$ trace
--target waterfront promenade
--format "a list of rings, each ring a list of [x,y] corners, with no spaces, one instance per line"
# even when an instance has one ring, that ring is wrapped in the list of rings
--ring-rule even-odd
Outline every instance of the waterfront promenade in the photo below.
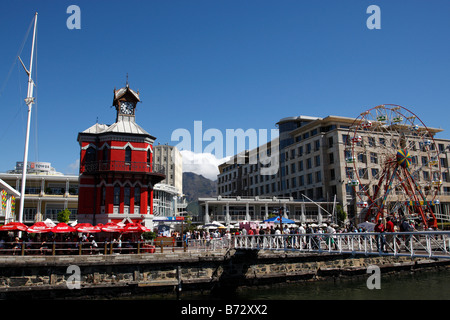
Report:
[[[150,254],[168,252],[203,252],[227,249],[289,251],[294,251],[310,253],[321,253],[325,252],[332,253],[359,255],[399,256],[420,257],[442,259],[450,259],[450,231],[417,231],[415,232],[385,232],[381,233],[369,232],[341,233],[272,234],[256,235],[235,235],[227,237],[222,237],[203,239],[191,239],[183,240],[170,237],[160,237],[154,240],[146,241],[139,240],[119,242],[106,240],[97,242],[93,239],[89,241],[46,241],[42,242],[22,241],[4,242],[0,243],[0,255],[28,256],[45,255],[106,255],[129,254]]]
[[[302,281],[314,281],[329,278],[344,278],[367,275],[368,266],[378,266],[382,273],[409,272],[428,269],[433,270],[450,267],[449,244],[449,232],[427,232],[386,234],[363,233],[310,234],[292,235],[236,235],[232,239],[216,238],[208,240],[191,240],[166,247],[158,247],[155,241],[130,243],[119,248],[110,242],[98,243],[96,248],[91,248],[90,244],[70,243],[51,242],[46,252],[41,254],[40,249],[27,248],[23,243],[15,252],[13,248],[3,248],[0,255],[0,298],[8,299],[23,298],[104,297],[114,297],[125,293],[136,294],[172,293],[182,291],[200,290],[204,291],[233,290],[242,286],[253,286]],[[78,283],[77,289],[73,289],[73,283]]]

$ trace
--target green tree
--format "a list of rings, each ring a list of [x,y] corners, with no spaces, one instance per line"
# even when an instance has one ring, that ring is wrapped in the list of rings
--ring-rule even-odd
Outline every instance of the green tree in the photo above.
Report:
[[[61,211],[57,214],[57,218],[58,222],[67,223],[69,222],[70,210],[66,209],[62,211]]]
[[[343,224],[347,218],[347,213],[346,213],[341,205],[337,205],[336,207],[336,211],[337,219],[339,224]]]

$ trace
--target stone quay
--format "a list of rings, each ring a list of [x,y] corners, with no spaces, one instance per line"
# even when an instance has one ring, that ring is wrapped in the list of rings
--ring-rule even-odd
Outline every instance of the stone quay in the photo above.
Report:
[[[449,268],[450,260],[434,260],[422,258],[375,256],[360,256],[348,254],[312,253],[289,251],[268,251],[226,249],[214,251],[198,252],[175,252],[136,254],[44,256],[0,256],[0,299],[110,299],[125,295],[175,293],[196,290],[209,291],[222,290],[227,291],[246,286],[271,285],[300,281],[317,281],[329,279],[343,279],[356,276],[368,277],[367,268],[374,265],[378,266],[382,273],[411,272]]]

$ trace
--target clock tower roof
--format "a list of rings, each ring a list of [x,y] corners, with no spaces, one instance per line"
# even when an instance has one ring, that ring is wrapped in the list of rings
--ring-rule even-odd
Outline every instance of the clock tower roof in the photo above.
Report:
[[[139,91],[135,92],[134,90],[130,89],[128,83],[127,83],[126,87],[118,89],[118,90],[114,89],[113,107],[114,106],[118,106],[120,101],[127,101],[135,103],[140,102],[139,93]]]

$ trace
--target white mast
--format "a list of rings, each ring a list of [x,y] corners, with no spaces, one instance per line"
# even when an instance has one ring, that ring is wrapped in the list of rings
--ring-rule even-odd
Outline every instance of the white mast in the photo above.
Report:
[[[27,169],[28,149],[30,130],[30,125],[32,105],[34,103],[33,90],[34,83],[32,79],[32,72],[33,60],[35,41],[36,32],[37,16],[37,11],[35,14],[35,22],[34,26],[32,47],[31,52],[30,64],[30,68],[31,69],[27,70],[19,56],[19,59],[28,75],[28,86],[27,97],[25,101],[28,107],[28,111],[27,128],[25,146],[23,165],[22,172],[22,181],[20,197],[20,201],[19,222],[23,222],[24,201],[25,195],[26,173]]]

